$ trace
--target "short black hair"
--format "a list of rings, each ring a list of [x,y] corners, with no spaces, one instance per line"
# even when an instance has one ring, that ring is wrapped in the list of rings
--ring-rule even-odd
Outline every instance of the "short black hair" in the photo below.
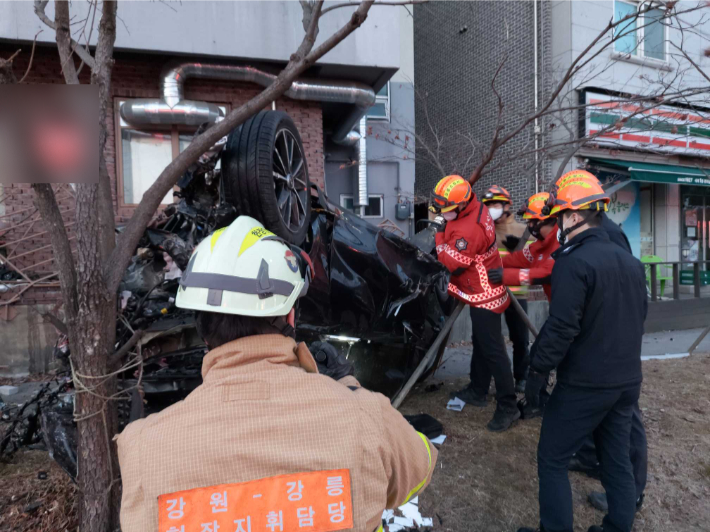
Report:
[[[231,341],[246,337],[267,334],[281,334],[280,330],[273,324],[271,318],[264,318],[220,313],[201,311],[196,311],[195,317],[196,328],[198,333],[206,343],[211,350]]]
[[[602,223],[602,211],[598,210],[587,210],[585,211],[579,211],[586,213],[582,216],[584,216],[585,221],[589,227],[593,228],[600,227]]]

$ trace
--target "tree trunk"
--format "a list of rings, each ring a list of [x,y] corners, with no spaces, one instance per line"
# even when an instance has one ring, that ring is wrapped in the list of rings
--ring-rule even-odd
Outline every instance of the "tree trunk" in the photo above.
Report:
[[[116,294],[106,288],[102,265],[103,244],[100,232],[97,228],[100,222],[99,205],[99,184],[82,184],[77,187],[76,209],[77,227],[77,255],[76,260],[79,282],[77,286],[77,313],[71,343],[72,360],[79,382],[75,415],[78,421],[79,447],[78,461],[79,469],[78,481],[82,491],[80,511],[80,526],[82,531],[110,531],[118,528],[116,503],[118,499],[119,481],[119,471],[112,437],[118,430],[116,401],[108,399],[116,394],[117,381],[115,377],[104,380],[103,376],[109,373],[109,357],[114,351],[116,319]]]

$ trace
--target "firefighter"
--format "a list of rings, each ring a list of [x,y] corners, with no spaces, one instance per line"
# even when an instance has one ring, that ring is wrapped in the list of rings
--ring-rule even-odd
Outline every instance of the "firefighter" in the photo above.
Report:
[[[526,285],[541,284],[549,302],[551,294],[551,274],[554,262],[550,255],[559,247],[556,228],[556,218],[542,213],[549,198],[549,193],[544,192],[533,195],[520,210],[518,214],[526,220],[528,229],[531,235],[537,239],[534,243],[503,257],[503,270],[491,270],[488,277],[495,280],[502,278],[506,285]],[[538,404],[529,405],[523,397],[518,404],[523,419],[529,419],[540,416],[549,396],[546,387],[542,387]]]
[[[117,438],[123,489],[120,519],[123,532],[166,532],[202,530],[254,530],[345,529],[366,532],[380,530],[383,509],[397,507],[418,494],[430,481],[438,453],[425,436],[415,431],[384,396],[363,389],[352,375],[352,365],[322,344],[315,348],[318,365],[305,345],[294,342],[295,304],[307,291],[310,279],[309,259],[249,217],[241,216],[225,229],[218,230],[198,245],[182,277],[175,305],[196,311],[196,327],[209,349],[202,366],[203,383],[184,400],[156,414],[129,424]]]
[[[478,201],[468,182],[460,176],[452,175],[444,178],[436,185],[431,209],[438,214],[436,220],[439,224],[436,240],[437,257],[452,274],[448,288],[449,294],[469,305],[472,324],[473,353],[471,363],[471,383],[465,388],[453,394],[471,405],[482,407],[487,406],[487,395],[492,374],[495,381],[497,396],[497,406],[494,416],[487,426],[490,431],[505,431],[521,416],[517,408],[513,376],[501,332],[501,315],[510,304],[505,287],[488,279],[487,271],[503,267],[496,245],[494,225],[486,206]]]
[[[517,222],[511,210],[512,200],[508,190],[495,184],[485,194],[482,201],[487,207],[495,223],[497,247],[503,262],[509,254],[523,248],[530,233],[524,224]],[[524,392],[526,375],[529,363],[529,332],[527,326],[514,306],[510,305],[504,313],[510,339],[513,345],[513,370],[517,392]],[[509,289],[515,296],[523,310],[527,313],[528,307],[527,302],[528,290],[527,286],[515,285],[509,285]],[[494,274],[496,282],[502,281],[499,275]]]
[[[537,240],[530,244],[526,244],[523,249],[506,255],[502,257],[503,270],[489,270],[489,278],[495,281],[501,279],[508,286],[518,286],[541,285],[549,302],[551,291],[550,279],[554,262],[550,255],[559,247],[556,229],[556,218],[546,215],[542,211],[548,200],[550,193],[544,192],[531,196],[519,213],[527,223],[528,232]]]
[[[609,199],[596,178],[587,172],[576,170],[563,175],[554,186],[550,214],[557,215],[561,247],[554,253],[550,314],[532,348],[526,395],[527,402],[536,402],[548,372],[557,367],[557,383],[545,408],[538,450],[540,530],[550,532],[573,532],[572,498],[567,469],[570,458],[580,447],[588,434],[594,433],[601,460],[602,482],[608,497],[608,512],[601,527],[592,526],[589,532],[630,532],[634,519],[636,496],[629,448],[633,411],[639,397],[642,378],[640,354],[647,305],[644,269],[638,260],[611,242],[602,225],[601,213],[606,210]],[[528,527],[518,532],[531,532]]]

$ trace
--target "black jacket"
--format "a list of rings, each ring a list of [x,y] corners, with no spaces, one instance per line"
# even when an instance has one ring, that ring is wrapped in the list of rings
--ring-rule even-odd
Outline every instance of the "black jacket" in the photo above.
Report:
[[[640,359],[647,305],[647,299],[644,269],[640,261],[612,242],[604,229],[600,227],[586,230],[554,253],[555,263],[552,273],[552,292],[549,316],[531,350],[531,368],[539,373],[546,373],[557,367],[559,382],[581,386],[604,388],[622,386],[641,382],[642,376]]]
[[[601,227],[606,231],[611,241],[615,244],[621,247],[629,253],[633,253],[632,252],[628,238],[619,225],[618,225],[609,218],[604,211],[602,214],[602,223]]]

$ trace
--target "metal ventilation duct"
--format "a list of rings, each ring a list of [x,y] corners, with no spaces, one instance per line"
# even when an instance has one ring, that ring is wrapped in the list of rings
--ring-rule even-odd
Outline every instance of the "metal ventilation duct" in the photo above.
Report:
[[[121,117],[131,125],[167,125],[176,124],[197,126],[206,122],[213,123],[222,113],[218,106],[212,103],[184,100],[184,85],[187,79],[193,78],[250,82],[266,87],[275,81],[276,76],[253,67],[189,62],[166,68],[161,75],[161,99],[140,99],[127,101],[121,108]],[[355,145],[361,137],[353,130],[360,120],[375,102],[375,92],[370,86],[356,82],[345,82],[337,80],[297,80],[284,95],[296,100],[327,102],[353,104],[354,108],[340,120],[334,131],[332,138],[334,142],[346,145]]]
[[[358,174],[357,179],[358,197],[358,201],[356,205],[363,207],[369,206],[368,183],[367,160],[367,117],[363,116],[360,120],[360,124],[359,129],[360,133],[360,137],[358,145]]]

